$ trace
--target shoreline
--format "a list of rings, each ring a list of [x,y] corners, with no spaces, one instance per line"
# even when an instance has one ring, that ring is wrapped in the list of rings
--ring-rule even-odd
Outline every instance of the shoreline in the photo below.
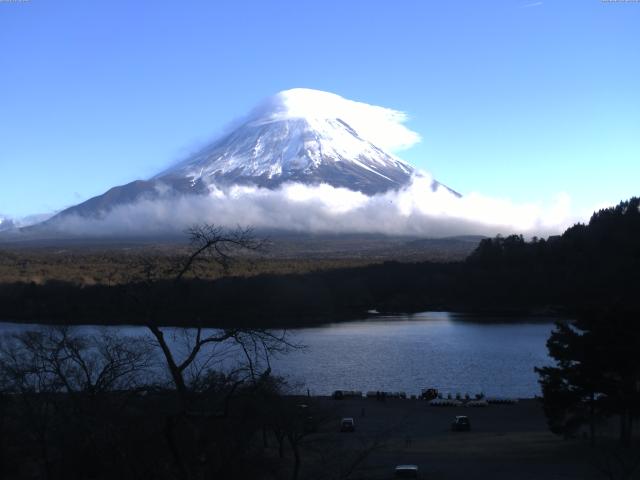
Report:
[[[248,315],[213,321],[200,321],[170,322],[160,321],[152,323],[158,327],[171,328],[258,328],[290,330],[321,327],[338,324],[358,322],[391,320],[395,317],[411,317],[426,313],[447,313],[455,316],[454,321],[477,323],[497,324],[544,323],[550,320],[557,321],[571,321],[571,313],[565,309],[556,308],[540,309],[513,308],[495,309],[459,308],[448,309],[440,305],[436,307],[414,310],[386,310],[378,311],[374,309],[361,312],[344,312],[329,316],[325,315],[295,315],[299,322],[292,322],[285,316],[283,320],[277,321],[263,321],[246,322]],[[106,321],[83,319],[71,321],[58,319],[48,320],[41,318],[24,318],[20,319],[0,319],[0,324],[59,326],[127,327],[144,327],[148,322],[125,320]]]

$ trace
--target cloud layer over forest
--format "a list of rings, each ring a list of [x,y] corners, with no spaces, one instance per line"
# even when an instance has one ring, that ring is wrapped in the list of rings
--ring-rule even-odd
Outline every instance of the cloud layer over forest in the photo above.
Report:
[[[579,219],[571,211],[569,195],[561,194],[547,204],[518,204],[506,199],[491,198],[474,192],[459,198],[442,186],[435,191],[431,190],[432,178],[425,174],[414,177],[412,183],[403,189],[373,196],[324,184],[312,186],[295,183],[286,184],[275,190],[246,186],[234,186],[224,190],[213,187],[210,195],[174,195],[168,192],[159,198],[145,198],[131,204],[118,206],[103,215],[99,219],[68,216],[59,219],[55,227],[69,234],[92,235],[134,235],[179,232],[191,225],[204,222],[233,227],[237,225],[251,226],[257,229],[279,229],[299,232],[320,233],[375,233],[393,235],[411,235],[435,237],[471,234],[491,235],[517,233],[540,236],[558,233]]]

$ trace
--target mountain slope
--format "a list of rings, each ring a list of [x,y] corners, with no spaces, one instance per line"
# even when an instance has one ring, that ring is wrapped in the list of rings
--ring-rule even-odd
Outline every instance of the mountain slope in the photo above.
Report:
[[[414,170],[410,165],[388,154],[370,142],[359,137],[355,130],[339,118],[313,120],[302,118],[287,118],[268,121],[253,120],[245,123],[228,135],[167,171],[155,177],[155,180],[166,181],[171,184],[174,179],[189,178],[194,185],[198,183],[222,185],[243,184],[253,184],[261,187],[274,188],[287,181],[294,181],[310,184],[324,183],[372,194],[400,187],[408,182]]]
[[[367,124],[362,121],[363,113],[358,111],[359,104],[330,93],[306,89],[294,89],[281,92],[257,107],[233,129],[193,155],[148,180],[140,180],[112,188],[104,194],[62,211],[46,223],[51,224],[65,216],[100,217],[115,207],[140,200],[188,194],[207,194],[216,189],[222,189],[235,185],[250,185],[273,189],[287,182],[297,182],[309,185],[327,184],[371,195],[401,188],[409,183],[416,171],[411,165],[389,153],[376,144],[375,136],[384,137],[384,131],[372,132],[363,127],[358,131],[346,121],[354,119],[360,126]],[[430,187],[435,191],[441,184],[434,181]],[[387,110],[380,107],[366,106],[375,109]]]

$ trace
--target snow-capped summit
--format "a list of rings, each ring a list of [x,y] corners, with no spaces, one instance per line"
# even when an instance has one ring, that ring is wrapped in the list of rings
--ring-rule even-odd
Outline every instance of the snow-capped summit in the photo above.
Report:
[[[386,150],[392,150],[398,147],[407,147],[417,142],[420,138],[418,134],[406,128],[402,123],[407,119],[406,114],[395,110],[346,99],[338,95],[327,92],[305,88],[295,88],[280,92],[267,99],[252,110],[247,119],[255,122],[302,118],[313,124],[319,120],[340,118],[357,130],[359,135]]]
[[[348,100],[331,93],[307,89],[293,89],[278,93],[257,107],[232,131],[195,154],[155,177],[158,181],[178,178],[188,178],[192,184],[211,185],[251,184],[271,188],[288,181],[316,184],[324,183],[372,194],[399,187],[407,183],[414,170],[410,165],[385,151],[375,142],[376,119],[369,117],[381,116],[390,125],[395,119],[388,118],[394,111]]]
[[[117,206],[134,202],[142,198],[155,198],[160,196],[190,194],[209,194],[214,190],[236,185],[250,185],[272,189],[288,182],[297,182],[309,185],[327,184],[336,187],[341,187],[371,195],[400,188],[408,184],[416,172],[412,166],[389,152],[407,147],[419,141],[419,136],[404,126],[406,115],[399,111],[349,100],[335,94],[311,89],[297,88],[280,92],[262,102],[225,134],[199,151],[148,180],[138,180],[122,186],[114,187],[102,195],[65,210],[52,219],[70,214],[85,216],[96,216]],[[435,190],[440,184],[434,181],[431,186]]]

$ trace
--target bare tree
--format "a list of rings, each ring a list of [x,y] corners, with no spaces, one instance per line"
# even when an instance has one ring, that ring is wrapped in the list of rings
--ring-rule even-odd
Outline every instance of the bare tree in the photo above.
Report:
[[[74,438],[76,450],[82,444],[86,451],[92,451],[96,455],[102,455],[105,438],[98,435],[109,428],[107,412],[111,410],[117,397],[116,392],[128,391],[143,381],[150,357],[148,348],[138,339],[119,336],[103,331],[95,335],[82,334],[68,327],[46,327],[5,336],[0,345],[0,369],[3,379],[3,386],[21,406],[15,410],[23,424],[28,427],[38,448],[43,477],[54,478],[52,457],[56,457],[58,465],[66,454],[71,462],[76,460],[71,449],[64,449],[59,439]]]
[[[150,305],[148,300],[154,296],[150,294],[143,307],[147,315],[146,326],[153,336],[160,350],[180,402],[180,411],[165,417],[164,435],[179,476],[188,479],[201,474],[204,468],[210,434],[203,426],[213,420],[201,416],[191,408],[209,387],[205,382],[213,381],[225,391],[215,399],[223,402],[221,413],[227,418],[231,397],[244,386],[249,386],[249,391],[256,390],[271,373],[271,356],[297,346],[288,341],[286,331],[273,331],[269,329],[244,327],[206,328],[202,323],[183,330],[180,341],[176,343],[175,331],[159,325],[155,320],[156,316],[155,305]],[[188,276],[198,277],[200,270],[212,262],[221,268],[224,274],[228,273],[231,264],[240,252],[258,252],[264,247],[265,242],[256,238],[251,229],[238,228],[231,231],[219,226],[203,224],[191,227],[188,231],[191,242],[190,252],[175,269],[173,282],[176,287],[185,281]],[[145,283],[150,287],[149,292],[153,291],[152,285],[158,276],[150,265],[145,270]],[[216,369],[223,370],[220,361],[228,358],[232,367],[231,372],[217,374]],[[223,462],[209,467],[222,474],[226,464],[222,454]]]
[[[139,478],[152,467],[166,478],[194,479],[257,471],[259,467],[242,460],[259,457],[260,434],[265,432],[273,412],[263,405],[264,393],[275,380],[271,374],[271,356],[296,347],[287,337],[286,331],[244,327],[206,328],[205,321],[190,328],[179,329],[162,326],[158,321],[164,302],[155,302],[166,288],[188,288],[187,279],[195,277],[211,261],[227,272],[239,250],[258,251],[264,243],[254,238],[251,230],[240,229],[230,232],[210,224],[190,228],[191,251],[173,271],[171,281],[152,258],[144,257],[137,281],[128,287],[116,287],[126,296],[125,300],[144,315],[145,324],[153,339],[110,334],[107,329],[87,334],[78,329],[64,327],[40,329],[7,336],[0,344],[0,370],[4,385],[20,417],[11,426],[28,448],[19,448],[34,463],[40,463],[39,476],[46,478],[90,474],[83,469],[104,466],[103,472],[124,478]],[[159,366],[167,373],[177,396],[162,390],[140,392]],[[297,432],[291,431],[292,448],[297,448]],[[281,395],[279,389],[273,389],[273,395]]]
[[[199,224],[191,227],[187,230],[191,246],[191,252],[178,268],[175,281],[179,281],[189,272],[197,274],[196,264],[200,260],[213,261],[222,268],[224,273],[228,273],[229,269],[235,258],[236,253],[242,251],[248,252],[252,251],[257,252],[263,250],[267,243],[265,239],[258,239],[251,228],[244,228],[238,227],[234,230],[229,231],[220,226],[209,224]]]
[[[191,368],[195,366],[200,356],[204,355],[205,359],[202,363],[208,364],[215,353],[210,347],[217,345],[232,344],[238,349],[244,359],[244,370],[246,378],[254,381],[260,375],[271,371],[270,358],[273,354],[284,352],[296,346],[287,340],[286,331],[277,332],[261,328],[238,328],[206,329],[199,325],[190,330],[189,336],[182,345],[188,347],[180,360],[168,341],[164,329],[149,318],[146,325],[156,340],[162,352],[172,380],[186,409],[189,380],[188,375]],[[191,252],[177,268],[174,278],[175,283],[182,281],[188,273],[197,273],[199,261],[214,262],[227,272],[237,253],[241,251],[257,252],[263,249],[266,242],[254,236],[252,229],[239,227],[233,231],[229,231],[220,226],[203,224],[192,226],[187,232],[190,238]],[[152,276],[149,272],[147,278]]]
[[[56,392],[92,394],[120,389],[129,389],[142,379],[142,371],[149,367],[150,351],[140,339],[123,337],[103,330],[98,335],[87,335],[79,334],[69,327],[60,326],[28,331],[13,335],[6,339],[1,361],[5,371],[10,373],[19,391],[28,388],[35,390],[44,389]],[[11,347],[7,347],[7,339]]]
[[[54,417],[53,393],[59,389],[59,383],[56,378],[46,373],[37,360],[24,349],[20,347],[19,343],[15,337],[4,337],[0,349],[0,369],[3,373],[4,389],[11,394],[17,394],[22,406],[18,411],[20,419],[27,428],[36,447],[34,453],[41,466],[43,478],[52,479],[52,472],[50,446],[50,434]]]

